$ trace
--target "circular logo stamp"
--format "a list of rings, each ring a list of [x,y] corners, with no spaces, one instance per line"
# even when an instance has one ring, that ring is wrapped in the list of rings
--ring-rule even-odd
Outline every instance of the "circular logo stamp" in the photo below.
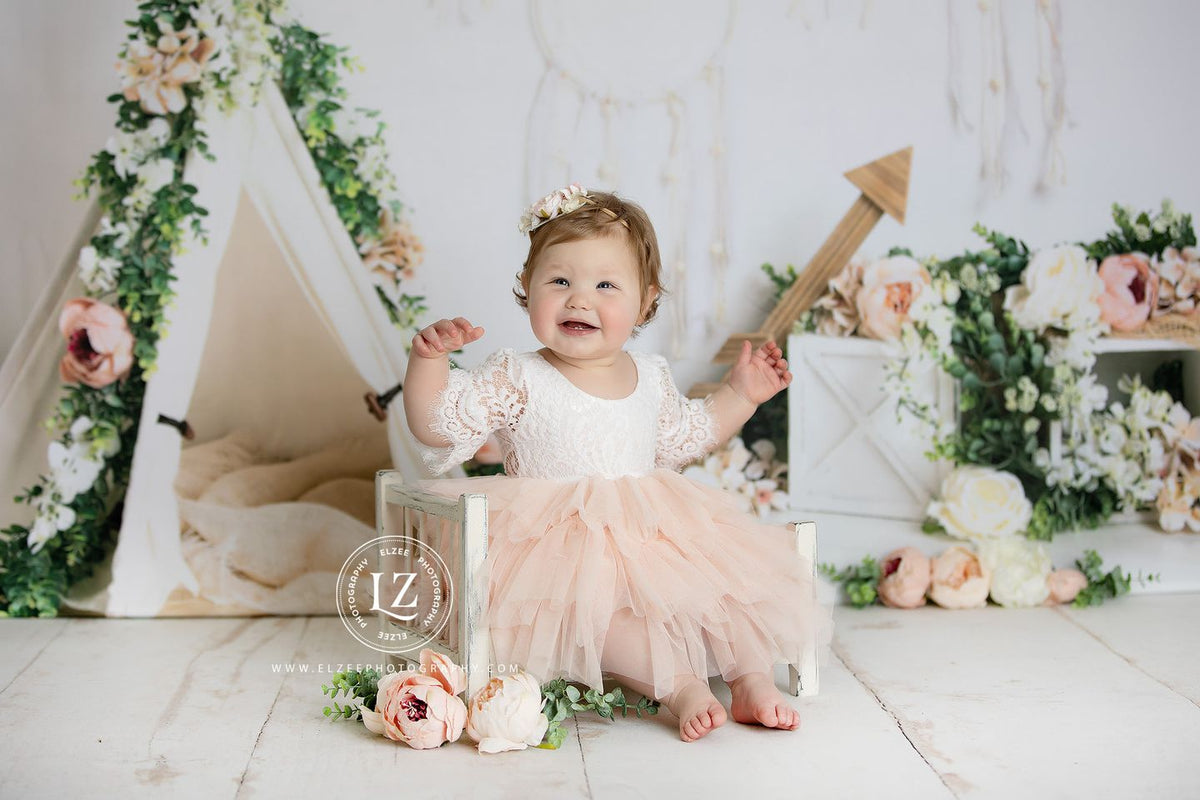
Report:
[[[449,570],[440,555],[428,544],[406,536],[392,535],[374,539],[358,547],[340,569],[337,585],[337,605],[340,618],[350,634],[367,646],[382,653],[397,654],[419,650],[435,640],[448,622],[454,599],[453,585]]]

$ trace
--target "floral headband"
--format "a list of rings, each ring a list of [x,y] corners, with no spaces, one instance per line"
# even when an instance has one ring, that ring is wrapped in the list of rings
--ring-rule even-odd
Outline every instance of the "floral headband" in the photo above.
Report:
[[[549,194],[526,209],[521,218],[518,228],[522,234],[527,234],[555,218],[569,213],[578,209],[592,201],[586,189],[578,184],[573,183]]]

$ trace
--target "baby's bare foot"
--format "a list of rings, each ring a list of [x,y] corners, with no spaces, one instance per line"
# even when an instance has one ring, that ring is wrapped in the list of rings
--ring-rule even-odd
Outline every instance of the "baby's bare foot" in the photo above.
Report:
[[[773,679],[766,673],[749,673],[729,682],[732,697],[730,713],[734,720],[741,723],[760,724],[766,727],[794,730],[798,728],[800,722],[798,713],[790,705],[775,685]]]
[[[725,722],[727,718],[726,711],[712,693],[705,681],[695,679],[685,683],[664,699],[664,703],[679,720],[680,739],[687,742],[697,740]]]

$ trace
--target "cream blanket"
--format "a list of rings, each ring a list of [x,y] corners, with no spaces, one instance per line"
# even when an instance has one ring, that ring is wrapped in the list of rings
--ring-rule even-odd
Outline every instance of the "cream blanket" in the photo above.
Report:
[[[338,571],[356,547],[374,537],[374,472],[391,466],[385,436],[343,441],[310,455],[283,462],[271,461],[245,433],[234,433],[224,438],[183,450],[176,489],[179,500],[184,555],[200,586],[201,597],[219,605],[235,605],[270,614],[336,614],[335,584]]]

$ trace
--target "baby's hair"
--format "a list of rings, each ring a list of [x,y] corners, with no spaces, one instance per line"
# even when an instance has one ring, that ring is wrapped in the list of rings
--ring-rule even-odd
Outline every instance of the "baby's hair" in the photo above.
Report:
[[[624,236],[631,247],[638,267],[640,284],[640,298],[644,299],[651,287],[658,288],[658,293],[633,333],[653,319],[657,311],[659,299],[665,292],[661,277],[661,260],[655,231],[645,211],[636,203],[620,198],[616,194],[598,191],[589,191],[588,196],[590,201],[578,209],[554,218],[530,232],[530,248],[522,270],[516,276],[521,288],[512,290],[521,308],[528,308],[528,293],[533,271],[540,256],[545,249],[555,244],[612,235]]]

